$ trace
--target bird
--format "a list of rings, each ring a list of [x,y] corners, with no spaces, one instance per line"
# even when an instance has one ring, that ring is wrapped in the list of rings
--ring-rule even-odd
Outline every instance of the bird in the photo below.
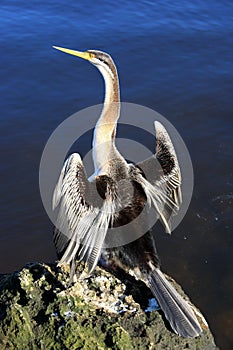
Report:
[[[76,271],[77,262],[84,261],[88,267],[89,275],[93,272],[102,256],[108,261],[110,266],[122,268],[144,282],[150,289],[174,332],[183,337],[198,337],[203,330],[193,306],[180,295],[168,280],[161,269],[153,234],[149,228],[142,236],[140,232],[147,220],[148,212],[152,207],[168,233],[171,233],[171,217],[177,213],[182,202],[181,183],[181,173],[175,149],[170,137],[165,127],[157,120],[154,124],[156,137],[154,154],[146,160],[136,164],[128,163],[118,150],[115,143],[118,120],[120,116],[120,93],[119,80],[116,66],[110,55],[98,50],[88,50],[84,52],[53,46],[57,50],[86,60],[96,67],[101,73],[105,83],[105,95],[102,111],[93,133],[92,153],[95,172],[89,179],[79,153],[72,153],[65,161],[54,190],[52,201],[52,206],[54,210],[58,207],[58,216],[54,233],[54,241],[59,260],[58,265],[70,264],[70,269],[71,282]],[[135,239],[129,243],[109,248],[104,247],[110,230],[125,228],[128,224]],[[139,223],[134,224],[139,216]]]

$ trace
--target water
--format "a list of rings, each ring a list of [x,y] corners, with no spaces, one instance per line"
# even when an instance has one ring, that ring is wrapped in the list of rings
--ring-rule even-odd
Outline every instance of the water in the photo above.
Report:
[[[78,110],[102,102],[103,84],[97,70],[86,62],[66,56],[53,50],[50,46],[57,45],[82,50],[94,48],[109,52],[114,58],[119,69],[122,100],[144,105],[156,110],[168,118],[181,134],[190,152],[195,174],[195,184],[192,202],[186,217],[170,238],[159,232],[157,242],[164,270],[177,279],[206,316],[220,349],[229,349],[233,348],[232,325],[233,314],[232,301],[233,284],[232,225],[233,175],[232,158],[233,105],[232,101],[233,73],[232,69],[233,5],[232,1],[155,1],[142,1],[136,4],[130,1],[119,1],[115,4],[101,1],[95,4],[89,0],[84,3],[59,1],[35,1],[31,3],[12,1],[1,1],[1,33],[1,158],[0,168],[2,189],[1,196],[0,273],[8,272],[19,268],[29,261],[54,261],[55,255],[52,240],[52,227],[41,203],[38,184],[38,168],[43,147],[52,131],[67,117]]]

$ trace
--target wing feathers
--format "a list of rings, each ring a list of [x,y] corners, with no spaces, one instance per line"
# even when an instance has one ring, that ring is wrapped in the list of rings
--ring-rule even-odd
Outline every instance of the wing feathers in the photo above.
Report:
[[[111,201],[111,197],[107,193],[105,200],[98,201],[103,205],[98,207],[91,202],[89,194],[90,190],[94,193],[93,201],[95,196],[99,196],[94,183],[89,182],[80,156],[75,152],[66,160],[62,169],[61,173],[54,191],[53,200],[53,208],[59,207],[56,229],[54,235],[54,239],[58,254],[63,250],[63,254],[59,262],[60,266],[64,263],[69,263],[75,259],[81,260],[85,259],[88,263],[89,267],[89,271],[93,271],[98,262],[99,257],[101,253],[101,249],[106,235],[110,221],[112,218],[114,206]],[[86,199],[88,196],[88,204]]]
[[[159,121],[154,122],[156,133],[156,151],[155,155],[136,165],[145,173],[146,179],[141,176],[139,180],[147,196],[148,202],[152,204],[159,213],[161,222],[162,222],[165,228],[166,232],[171,233],[171,216],[177,213],[182,202],[181,185],[181,175],[177,157],[171,140],[165,128]]]

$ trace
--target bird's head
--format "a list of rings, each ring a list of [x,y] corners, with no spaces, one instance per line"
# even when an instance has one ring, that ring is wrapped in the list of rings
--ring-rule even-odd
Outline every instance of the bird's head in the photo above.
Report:
[[[55,46],[52,47],[54,48],[61,51],[84,59],[87,60],[98,68],[102,73],[106,72],[112,76],[113,77],[116,70],[114,63],[110,55],[104,52],[97,50],[88,50],[84,52],[63,48]]]

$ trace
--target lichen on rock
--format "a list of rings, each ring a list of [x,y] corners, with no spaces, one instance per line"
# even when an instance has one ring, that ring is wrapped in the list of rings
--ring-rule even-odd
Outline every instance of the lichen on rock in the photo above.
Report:
[[[152,296],[149,289],[140,281],[134,281],[130,278],[124,277],[122,281],[108,272],[98,267],[90,278],[80,278],[72,286],[68,286],[69,278],[68,268],[62,269],[53,264],[49,265],[36,263],[26,264],[23,269],[17,272],[0,276],[0,349],[25,350],[76,350],[80,349],[101,350],[114,349],[118,350],[149,349],[167,349],[178,350],[182,349],[209,350],[217,349],[212,335],[208,329],[204,329],[202,334],[194,339],[184,339],[173,333],[163,316],[162,311],[144,312],[148,305],[148,301]]]

